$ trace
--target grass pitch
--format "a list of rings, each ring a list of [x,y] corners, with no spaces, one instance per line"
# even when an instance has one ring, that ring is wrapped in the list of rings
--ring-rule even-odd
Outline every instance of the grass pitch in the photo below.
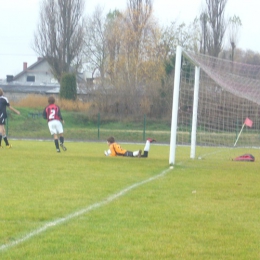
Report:
[[[0,149],[1,162],[0,183],[0,259],[69,259],[204,259],[260,259],[259,236],[260,199],[259,192],[259,164],[260,158],[258,150],[198,148],[198,154],[202,155],[200,160],[190,160],[188,147],[177,147],[175,168],[170,170],[168,165],[169,147],[151,144],[149,158],[143,159],[118,157],[114,158],[104,157],[103,152],[108,146],[104,143],[86,143],[66,142],[67,152],[56,153],[53,141],[21,141],[11,140],[13,149]],[[230,159],[247,152],[256,156],[256,162],[235,162]],[[144,144],[121,144],[125,148],[131,150],[143,149]]]

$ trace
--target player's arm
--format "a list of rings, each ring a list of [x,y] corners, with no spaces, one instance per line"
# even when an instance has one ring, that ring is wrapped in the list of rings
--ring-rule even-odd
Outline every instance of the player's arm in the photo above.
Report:
[[[60,108],[58,106],[58,117],[59,117],[61,122],[64,124],[65,123],[63,118],[61,112]]]
[[[111,153],[110,149],[104,151],[105,156],[110,156],[111,154]]]
[[[117,154],[115,148],[115,143],[114,143],[110,145],[109,148],[110,152],[110,156],[116,156]]]
[[[47,119],[47,115],[46,108],[43,110],[43,114],[42,115],[44,119]]]
[[[115,143],[114,148],[116,155],[124,155],[127,151],[128,150],[122,149],[122,147],[120,145],[116,144]]]
[[[9,107],[10,109],[11,110],[15,113],[19,115],[20,115],[20,112],[10,105]]]

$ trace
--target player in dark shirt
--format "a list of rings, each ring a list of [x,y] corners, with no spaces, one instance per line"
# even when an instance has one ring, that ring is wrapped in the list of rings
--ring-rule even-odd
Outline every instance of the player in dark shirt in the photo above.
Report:
[[[60,152],[59,143],[59,139],[60,141],[60,146],[65,152],[67,149],[64,145],[63,127],[62,123],[64,123],[59,106],[55,105],[55,98],[51,95],[48,99],[48,101],[49,105],[45,107],[44,111],[43,112],[43,119],[47,119],[48,125],[51,135],[53,135],[56,149],[57,152]]]
[[[9,101],[8,101],[7,97],[3,96],[4,94],[3,90],[0,87],[0,148],[4,148],[3,147],[1,144],[3,139],[6,145],[6,148],[11,148],[12,146],[9,142],[7,138],[6,133],[5,126],[7,118],[7,114],[6,107],[10,107],[8,108],[17,114],[20,115],[20,112],[10,105]]]

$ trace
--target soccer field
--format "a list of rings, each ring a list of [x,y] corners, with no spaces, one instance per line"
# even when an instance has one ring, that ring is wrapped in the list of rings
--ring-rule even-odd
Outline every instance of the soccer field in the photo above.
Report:
[[[107,147],[106,143],[82,142],[66,142],[68,151],[57,154],[52,141],[32,141],[10,140],[13,149],[1,149],[0,198],[0,259],[63,259],[201,259],[260,259],[259,234],[260,201],[259,190],[259,150],[247,149],[246,153],[251,153],[256,157],[256,162],[235,162],[230,159],[245,153],[243,149],[207,148],[198,147],[198,152],[202,160],[190,160],[188,147],[177,147],[176,164],[173,169],[169,169],[169,145],[152,144],[148,159],[118,157],[114,158],[104,157],[103,152]],[[143,149],[143,144],[124,144],[124,148],[131,150]]]

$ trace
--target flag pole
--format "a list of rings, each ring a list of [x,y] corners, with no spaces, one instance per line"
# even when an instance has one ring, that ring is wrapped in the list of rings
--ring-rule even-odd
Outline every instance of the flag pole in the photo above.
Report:
[[[237,138],[234,144],[234,148],[235,147],[238,140],[242,132],[245,125],[245,122],[242,127],[240,132],[239,133]]]

